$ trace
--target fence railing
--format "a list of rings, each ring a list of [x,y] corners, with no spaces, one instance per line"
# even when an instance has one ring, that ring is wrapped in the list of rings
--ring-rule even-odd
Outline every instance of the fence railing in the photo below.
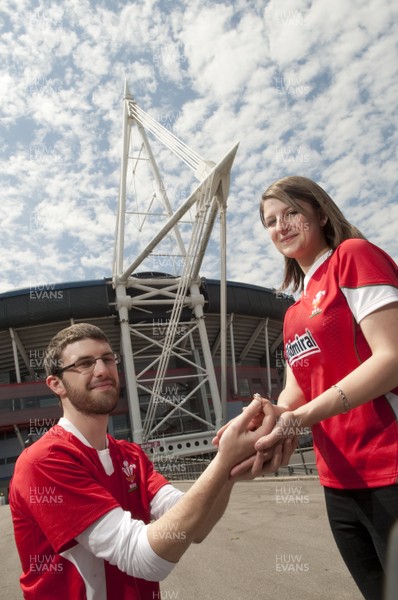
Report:
[[[156,470],[162,474],[169,480],[196,480],[203,472],[210,463],[215,454],[207,454],[198,456],[184,457],[170,455],[164,455],[151,457]],[[314,452],[311,439],[305,438],[305,440],[298,440],[300,444],[292,456],[288,465],[279,469],[275,476],[287,475],[291,476],[296,475],[317,475],[317,471]]]

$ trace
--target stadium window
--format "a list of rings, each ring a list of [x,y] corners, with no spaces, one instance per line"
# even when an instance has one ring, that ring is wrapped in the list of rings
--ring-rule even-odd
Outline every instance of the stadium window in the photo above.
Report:
[[[238,388],[239,396],[244,397],[250,397],[251,393],[250,392],[250,388],[249,379],[247,378],[242,378],[238,380]]]
[[[57,398],[53,396],[49,396],[47,397],[43,397],[39,399],[39,406],[41,407],[45,407],[58,406],[59,403],[58,398]]]

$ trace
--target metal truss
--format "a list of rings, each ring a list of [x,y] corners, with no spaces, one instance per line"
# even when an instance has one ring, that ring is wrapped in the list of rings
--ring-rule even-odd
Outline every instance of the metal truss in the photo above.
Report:
[[[214,431],[221,426],[225,417],[226,397],[226,205],[230,181],[230,171],[238,146],[234,145],[218,163],[207,161],[181,141],[169,130],[141,109],[130,94],[126,82],[124,100],[122,157],[113,270],[113,279],[121,330],[121,342],[133,440],[149,448],[150,453],[171,453],[175,455],[197,454],[210,451]],[[221,396],[219,390],[205,325],[205,297],[200,272],[215,224],[219,227],[220,266],[220,296]],[[153,136],[162,164],[175,172],[175,156],[186,165],[184,177],[199,181],[188,194],[180,193],[179,188],[164,185],[157,162],[147,136],[147,130]]]

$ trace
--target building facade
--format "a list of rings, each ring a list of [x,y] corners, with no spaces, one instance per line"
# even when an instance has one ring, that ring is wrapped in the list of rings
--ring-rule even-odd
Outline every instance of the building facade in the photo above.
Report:
[[[114,291],[110,280],[99,280],[38,287],[0,294],[0,492],[7,498],[9,482],[13,472],[15,461],[25,446],[33,442],[56,423],[62,413],[58,401],[45,385],[44,354],[48,341],[61,329],[75,322],[90,322],[104,329],[116,353],[121,351],[121,333]],[[275,400],[283,384],[284,361],[282,339],[282,325],[285,312],[292,301],[290,297],[266,288],[238,283],[227,282],[227,366],[226,419],[238,414],[256,391]],[[168,365],[166,394],[167,402],[158,415],[158,436],[183,439],[188,454],[195,455],[195,436],[200,435],[201,423],[212,419],[211,401],[205,405],[199,393],[195,395],[193,370],[172,356]],[[129,313],[130,322],[147,334],[131,341],[136,363],[150,374],[153,355],[153,344],[149,350],[144,338],[161,342],[167,322],[167,309],[158,304],[148,315],[133,309]],[[220,283],[215,280],[202,280],[202,292],[205,298],[205,324],[218,385],[221,377],[220,336]],[[122,389],[120,401],[110,419],[109,432],[117,438],[133,440],[132,426],[122,363],[121,369]],[[149,402],[148,394],[139,390],[139,407],[144,420]],[[200,350],[193,333],[187,344],[187,353],[197,357]],[[178,328],[184,333],[185,324],[194,316],[185,310]],[[150,440],[145,445],[153,454],[153,448]]]

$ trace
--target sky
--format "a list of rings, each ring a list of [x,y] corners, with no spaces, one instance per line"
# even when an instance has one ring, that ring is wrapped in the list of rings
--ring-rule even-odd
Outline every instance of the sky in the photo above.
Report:
[[[262,192],[276,179],[292,174],[310,177],[324,187],[349,219],[372,241],[398,260],[397,146],[398,66],[398,5],[395,0],[242,0],[212,2],[204,0],[144,0],[136,2],[69,0],[62,2],[36,2],[32,0],[2,0],[0,10],[0,164],[0,256],[1,262],[0,293],[28,287],[111,277],[121,162],[124,80],[140,107],[206,160],[218,162],[237,141],[240,145],[232,168],[227,214],[227,279],[267,287],[279,287],[283,272],[283,258],[272,246],[259,220],[258,207]],[[196,185],[192,173],[152,140],[174,211]],[[216,224],[200,275],[218,280],[220,251]],[[134,256],[139,228],[128,215],[126,265]],[[134,203],[134,184],[130,183],[129,202]],[[136,189],[142,191],[146,184],[139,183]],[[148,222],[153,231],[159,224]]]

